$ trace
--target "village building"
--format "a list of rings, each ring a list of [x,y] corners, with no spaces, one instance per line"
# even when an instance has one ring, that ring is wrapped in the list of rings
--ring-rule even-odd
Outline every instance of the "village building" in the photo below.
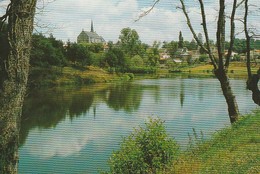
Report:
[[[93,21],[91,21],[91,30],[89,31],[84,31],[84,28],[82,31],[78,36],[77,38],[77,42],[78,44],[87,43],[105,43],[105,41],[102,36],[99,36],[94,30]]]

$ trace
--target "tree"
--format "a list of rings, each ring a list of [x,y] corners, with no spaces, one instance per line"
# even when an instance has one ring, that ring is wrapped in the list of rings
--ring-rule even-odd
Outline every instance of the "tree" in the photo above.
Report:
[[[134,55],[139,55],[142,47],[141,46],[141,41],[139,40],[139,36],[136,30],[129,28],[123,28],[119,37],[121,46],[124,52],[131,57],[136,56]]]
[[[51,65],[60,66],[66,62],[65,59],[65,51],[63,46],[63,42],[61,41],[56,40],[52,35],[48,38],[47,38],[41,34],[33,34],[32,39],[32,44],[30,60],[30,64],[36,66],[47,66]]]
[[[190,43],[184,46],[188,48],[188,50],[197,50],[198,47],[196,42],[193,38]]]
[[[201,12],[202,24],[206,41],[206,46],[204,46],[196,35],[192,25],[183,0],[180,0],[181,4],[181,8],[186,18],[188,27],[189,27],[194,37],[198,44],[209,56],[214,68],[214,73],[217,78],[220,82],[223,94],[227,103],[229,116],[231,123],[233,123],[238,120],[239,112],[237,103],[231,87],[227,72],[228,72],[229,65],[231,57],[231,53],[233,48],[235,32],[235,26],[234,21],[237,5],[237,0],[234,0],[233,4],[232,13],[230,19],[231,30],[230,31],[230,42],[227,56],[225,57],[224,50],[225,52],[224,42],[225,44],[225,21],[226,23],[225,14],[225,0],[219,0],[219,6],[220,4],[219,10],[217,26],[217,32],[216,36],[217,40],[218,56],[219,61],[218,62],[212,53],[209,41],[209,37],[207,27],[205,10],[203,1],[199,0]]]
[[[179,39],[178,46],[179,48],[183,48],[184,46],[184,41],[181,30],[179,33]]]
[[[126,68],[126,57],[124,53],[120,48],[112,46],[111,44],[109,48],[109,49],[105,55],[105,60],[108,65],[113,68],[115,68],[116,71],[124,71]]]
[[[162,47],[167,49],[167,50],[172,58],[174,57],[176,52],[178,49],[178,42],[174,41],[169,42],[171,43],[164,42],[163,46]]]
[[[156,40],[153,44],[153,46],[149,49],[147,50],[148,64],[150,66],[155,67],[159,62],[160,57],[159,52],[159,50],[160,42],[156,42]]]
[[[93,64],[92,63],[92,57],[91,53],[87,47],[81,44],[73,43],[68,42],[67,44],[68,44],[66,49],[68,60],[72,61],[75,64],[77,62],[81,63],[82,66],[89,65]]]
[[[11,0],[6,10],[6,12],[1,18],[1,22],[8,20],[7,25],[7,31],[8,49],[7,54],[1,57],[0,62],[0,132],[1,136],[0,141],[0,173],[17,173],[18,151],[18,141],[19,123],[24,97],[25,95],[29,69],[30,46],[33,27],[33,23],[35,12],[36,0]]]

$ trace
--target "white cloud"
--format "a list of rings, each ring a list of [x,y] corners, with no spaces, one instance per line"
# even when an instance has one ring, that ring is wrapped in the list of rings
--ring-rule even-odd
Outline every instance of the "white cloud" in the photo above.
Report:
[[[39,24],[46,25],[50,25],[49,29],[37,28],[37,30],[44,32],[50,29],[56,38],[65,41],[69,39],[72,41],[76,41],[77,36],[83,28],[86,30],[90,30],[90,21],[94,20],[94,29],[98,34],[103,36],[106,41],[117,41],[122,28],[129,27],[137,30],[142,41],[150,44],[155,40],[165,41],[178,40],[178,31],[182,31],[185,40],[191,40],[192,36],[186,24],[186,20],[181,10],[175,7],[179,5],[179,1],[165,0],[161,0],[152,11],[138,22],[133,22],[137,18],[141,11],[146,10],[151,7],[154,1],[126,0],[109,0],[111,1],[101,0],[90,1],[82,0],[57,0],[51,3],[46,3],[46,0],[45,1],[44,13],[37,14],[36,18],[39,20]],[[212,0],[208,0],[205,5],[208,23],[208,30],[210,34],[210,38],[215,39],[217,15],[219,5],[218,1]],[[190,16],[196,32],[202,32],[201,19],[199,7],[199,3],[196,1],[187,1],[186,3]],[[249,6],[253,10],[249,21],[257,28],[260,28],[260,23],[256,22],[259,17],[259,8],[257,12],[257,7]],[[233,0],[227,0],[227,11],[230,12]],[[250,4],[257,5],[259,0],[251,0]],[[8,0],[0,1],[0,6],[7,4]],[[237,14],[241,14],[243,9],[241,9]],[[3,7],[0,13],[4,13]],[[41,6],[42,2],[37,4]],[[237,26],[241,26],[238,22]],[[237,27],[237,31],[241,30]]]

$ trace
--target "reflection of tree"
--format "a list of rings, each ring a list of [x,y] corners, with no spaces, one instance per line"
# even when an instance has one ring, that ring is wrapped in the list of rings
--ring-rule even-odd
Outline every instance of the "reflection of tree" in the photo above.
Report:
[[[48,128],[55,127],[59,122],[65,118],[68,112],[71,119],[76,116],[79,116],[87,112],[91,106],[93,101],[94,95],[84,91],[80,91],[80,89],[68,90],[62,89],[64,90],[40,90],[31,92],[26,98],[24,103],[22,116],[21,121],[20,139],[20,143],[23,144],[29,132],[29,130],[35,127],[44,128]]]
[[[180,88],[181,92],[180,90],[180,99],[181,107],[183,107],[185,95],[184,88],[184,83],[183,79],[181,79]]]
[[[87,112],[90,108],[93,102],[94,96],[93,94],[87,93],[83,95],[81,94],[77,94],[73,96],[71,100],[72,100],[69,108],[69,113],[71,118],[73,118],[75,116],[79,116]]]
[[[112,108],[117,111],[121,109],[122,109],[127,112],[131,112],[138,109],[140,105],[142,94],[142,89],[137,86],[134,86],[130,84],[121,84],[111,87],[109,90],[109,94],[107,98],[107,102],[108,106]]]
[[[204,94],[204,90],[205,88],[204,84],[202,80],[199,80],[199,86],[198,84],[199,89],[198,92],[199,100],[202,101],[203,101]],[[203,90],[202,91],[202,89],[203,89]]]

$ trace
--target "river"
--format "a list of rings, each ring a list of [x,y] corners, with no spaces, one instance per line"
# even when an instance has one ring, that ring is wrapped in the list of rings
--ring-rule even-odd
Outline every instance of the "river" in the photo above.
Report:
[[[99,170],[104,170],[108,169],[107,162],[113,150],[117,150],[123,137],[128,135],[133,129],[145,123],[150,117],[154,118],[158,117],[165,121],[167,132],[173,139],[174,137],[184,150],[188,143],[188,133],[192,134],[192,127],[198,132],[202,131],[205,137],[209,137],[212,133],[226,126],[230,125],[227,113],[227,107],[218,81],[213,78],[185,78],[177,77],[171,78],[136,80],[131,82],[114,84],[98,84],[80,87],[52,88],[30,91],[24,102],[20,136],[20,144],[19,151],[20,157],[18,169],[20,174],[36,173],[40,174],[47,173],[67,174],[80,173],[98,173]],[[258,107],[251,101],[251,92],[246,89],[246,81],[242,79],[232,79],[231,82],[240,110],[243,115]]]

